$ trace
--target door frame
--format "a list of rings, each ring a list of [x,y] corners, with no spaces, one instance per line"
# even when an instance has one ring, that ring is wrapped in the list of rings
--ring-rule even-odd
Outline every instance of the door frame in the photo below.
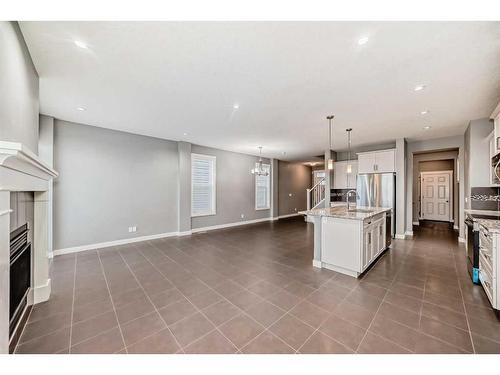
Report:
[[[425,175],[445,174],[449,174],[449,190],[450,194],[449,205],[449,215],[448,222],[454,223],[454,190],[453,188],[454,182],[453,178],[454,172],[453,170],[443,170],[441,171],[428,171],[420,172],[419,180],[420,188],[420,209],[419,220],[426,220],[422,218],[423,206],[423,197],[422,180]]]

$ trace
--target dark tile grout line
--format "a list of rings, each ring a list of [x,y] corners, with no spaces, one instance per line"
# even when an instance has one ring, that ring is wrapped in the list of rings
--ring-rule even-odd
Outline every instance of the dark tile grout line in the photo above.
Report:
[[[99,251],[97,251],[97,255],[100,263],[101,271],[103,274],[107,289],[111,303],[113,307],[114,314],[116,319],[122,340],[125,347],[125,351],[128,355],[128,350],[127,350],[125,341],[121,326],[120,326],[117,314],[116,309],[112,296],[107,277],[105,273],[104,267],[102,261]],[[72,343],[70,341],[70,348],[71,350],[71,345]]]
[[[120,257],[124,262],[129,271],[131,272],[134,278],[146,296],[148,300],[153,306],[156,313],[158,315],[165,325],[174,339],[179,348],[181,348],[182,352],[184,353],[182,346],[180,344],[168,325],[162,316],[159,312],[157,307],[153,302],[148,294],[129,265],[122,255],[118,249],[117,251]],[[124,340],[124,344],[126,348],[128,354],[127,345],[127,344]],[[120,323],[117,315],[118,324],[120,325]]]
[[[314,330],[313,335],[318,329],[319,331],[319,326],[317,329],[293,314],[291,311],[292,310],[298,305],[303,302],[306,301],[309,296],[320,288],[321,286],[334,279],[337,275],[336,273],[333,273],[331,277],[323,282],[320,287],[317,288],[316,287],[314,291],[308,294],[300,300],[288,310],[285,310],[281,308],[281,307],[274,304],[266,298],[262,299],[286,312],[283,315],[274,322],[267,327],[265,327],[257,321],[255,322],[264,327],[264,329],[264,330],[255,337],[245,344],[242,348],[243,349],[253,341],[259,337],[261,335],[267,331],[269,331],[269,328],[284,317],[285,316],[289,314],[291,315]],[[352,350],[346,346],[346,345],[340,342],[336,339],[321,331],[320,332],[334,341],[347,348],[350,350]],[[328,312],[328,316],[321,324],[333,315],[335,315],[334,313],[323,309],[323,308],[312,303],[314,306]],[[360,285],[357,285],[351,289],[347,295],[343,297],[339,303],[339,304],[343,302],[351,292],[353,292]],[[267,297],[269,297],[282,291],[284,291],[289,293],[293,295],[293,293],[291,293],[284,289],[280,287],[281,290],[280,290],[276,292]],[[290,347],[289,343],[284,342],[280,337],[276,335],[271,331],[270,332],[271,334],[276,337],[282,341]],[[300,348],[309,340],[312,335],[312,333],[301,346]],[[291,347],[297,354],[299,350],[300,349],[295,349]],[[244,311],[243,312],[253,320],[256,321]],[[183,253],[185,252],[178,248],[176,249],[180,251]],[[244,287],[244,289],[250,292],[252,292],[251,291]],[[172,260],[181,266],[182,267],[179,263],[174,260]],[[162,251],[160,248],[154,247]],[[229,320],[227,321],[229,321],[235,318],[235,317]],[[360,326],[363,330],[366,328],[361,327]],[[397,345],[401,347],[399,344],[395,343]],[[387,292],[387,288],[383,288],[386,289],[386,294]],[[189,256],[191,255],[187,254],[185,255]],[[238,308],[239,307],[234,305],[234,306]],[[149,244],[153,246],[154,246],[153,244]],[[232,304],[230,300],[229,303],[231,303]],[[209,287],[211,286],[206,285]]]
[[[69,344],[68,353],[71,354],[72,342],[73,323],[74,309],[75,298],[76,288],[76,277],[77,267],[78,257],[75,256],[74,265],[73,289],[72,302],[70,318],[70,325]]]
[[[462,299],[462,304],[464,305],[465,303],[463,296],[462,288],[461,285],[459,285]],[[183,254],[189,257],[191,257],[189,254],[182,250],[178,248],[176,249],[179,251]],[[455,260],[454,269],[455,267],[455,274],[457,270],[456,271],[457,265]],[[232,278],[230,278],[227,276],[221,275],[228,279],[232,281]],[[213,248],[217,248],[217,246],[211,245]],[[166,254],[161,250],[159,250],[163,253],[164,257]],[[191,273],[193,273],[188,270],[190,269],[187,269],[187,272]],[[395,280],[395,276],[392,282],[393,284]],[[469,334],[471,333],[470,328],[469,326]],[[178,262],[173,260],[175,263],[179,264]],[[291,268],[287,265],[284,265],[288,268]],[[464,306],[464,311],[467,312],[467,311]],[[291,311],[289,310],[285,313],[289,313]],[[261,266],[260,262],[257,266]],[[436,306],[442,307],[444,306],[437,305]],[[465,314],[467,317],[468,320],[468,314]],[[448,344],[448,343],[442,340],[439,341],[442,341]],[[306,296],[304,299],[305,299],[308,297]],[[271,302],[269,301],[268,301],[265,299],[267,302]],[[234,266],[232,263],[231,266]],[[429,302],[430,303],[434,305],[433,303]],[[241,256],[243,255],[239,255],[237,256]],[[424,283],[424,287],[425,289],[425,285]],[[248,289],[244,287],[244,289]],[[319,287],[315,289],[319,289]],[[145,258],[148,259],[149,261],[149,258]],[[250,272],[247,273],[251,274]],[[242,286],[243,288],[243,285],[239,285]],[[219,253],[221,252],[219,251],[218,251]],[[213,272],[218,272],[216,271],[215,271]],[[196,277],[197,276],[193,275],[194,276]],[[296,303],[295,307],[297,305]],[[456,261],[456,256],[455,259]],[[183,265],[182,267],[184,268]],[[326,282],[329,280],[325,281]],[[387,295],[387,290],[386,293]],[[374,285],[376,285],[375,283]],[[191,302],[190,300],[189,302]],[[292,313],[291,315],[293,315]],[[481,336],[480,334],[479,336]],[[493,339],[492,341],[494,341]],[[404,261],[403,262],[404,264]],[[431,275],[432,277],[432,274]],[[427,276],[428,278],[428,275]],[[210,286],[209,287],[210,289]],[[292,308],[293,310],[293,307]]]
[[[255,337],[240,348],[233,343],[238,350],[239,351],[249,344],[250,342],[264,332],[268,330],[268,327],[266,327],[249,315],[246,311],[235,305],[229,300],[224,296],[222,295],[216,290],[211,287],[202,280],[197,278],[199,280],[206,286],[226,300],[229,303],[240,311],[240,313],[234,317],[223,323],[224,324],[231,321],[236,318],[243,313],[246,316],[252,320],[260,326],[265,329]],[[281,341],[288,346],[293,350],[296,350],[276,335],[272,334],[275,336]],[[295,304],[290,310],[286,311],[281,317],[275,321],[277,321],[287,314],[291,309],[296,306]],[[272,304],[272,302],[257,295],[259,298]],[[256,294],[244,287],[240,286],[245,290],[251,293],[256,295]],[[232,341],[227,338],[221,331],[220,333],[232,343]],[[153,246],[157,249],[161,251],[162,250],[151,244]],[[280,290],[275,293],[271,294],[273,295],[278,293],[282,290]],[[273,304],[274,306],[278,307],[282,310],[280,307]],[[277,322],[273,322],[270,326]],[[165,254],[169,259],[172,259]],[[181,265],[173,260],[177,264]],[[225,282],[224,280],[221,284]],[[241,293],[238,292],[234,294]],[[177,249],[180,251],[182,250]],[[216,272],[218,271],[213,271]],[[301,302],[297,303],[298,304]]]
[[[204,312],[192,303],[188,296],[184,295],[184,293],[179,290],[179,291],[197,311],[203,315],[205,319],[207,319],[210,323],[214,325],[215,329],[238,350],[236,351],[240,352],[240,348],[221,331],[218,326],[217,326],[208,318]],[[243,313],[248,316],[242,309],[235,305],[224,296],[223,296],[213,289],[207,284],[200,279],[196,277],[201,282],[211,290],[215,292],[240,311],[236,316],[223,323],[225,324]],[[183,268],[184,267],[164,253],[158,248],[152,244],[149,245],[161,252],[166,257]],[[175,286],[175,284],[173,283],[151,262],[148,260],[151,265],[167,279],[171,284]],[[190,345],[196,341],[196,339],[185,346],[186,347]],[[138,249],[142,254],[144,256],[141,249]],[[197,340],[202,338],[200,336]],[[261,324],[257,322],[259,325]],[[178,322],[174,323],[177,324]]]

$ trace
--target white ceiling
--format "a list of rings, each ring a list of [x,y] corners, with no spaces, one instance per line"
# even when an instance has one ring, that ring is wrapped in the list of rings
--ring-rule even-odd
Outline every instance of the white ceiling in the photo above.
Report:
[[[287,159],[302,159],[323,153],[328,144],[327,114],[335,114],[334,149],[346,149],[345,128],[352,127],[353,145],[387,142],[398,138],[423,139],[462,134],[469,120],[488,116],[500,99],[500,22],[20,22],[21,28],[40,78],[40,112],[60,119],[168,139],[181,140],[228,150],[256,154],[261,144],[265,156]],[[88,49],[77,48],[75,39],[88,44]],[[358,45],[357,40],[365,35],[370,38],[366,44]],[[414,92],[414,86],[425,83],[425,90]],[[425,125],[431,125],[431,130],[422,130]],[[421,116],[422,110],[429,110],[429,114]]]

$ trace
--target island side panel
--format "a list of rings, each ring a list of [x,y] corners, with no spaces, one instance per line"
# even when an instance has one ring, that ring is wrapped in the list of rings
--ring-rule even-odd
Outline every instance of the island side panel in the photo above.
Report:
[[[321,255],[321,216],[309,216],[312,220],[314,227],[314,247],[313,266],[318,268],[322,268]]]

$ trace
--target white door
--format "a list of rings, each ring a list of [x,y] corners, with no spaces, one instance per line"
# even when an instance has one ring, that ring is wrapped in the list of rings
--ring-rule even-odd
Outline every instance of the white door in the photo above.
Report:
[[[421,205],[422,219],[442,221],[450,221],[451,205],[450,192],[451,172],[448,171],[444,172],[435,172],[421,173]]]

